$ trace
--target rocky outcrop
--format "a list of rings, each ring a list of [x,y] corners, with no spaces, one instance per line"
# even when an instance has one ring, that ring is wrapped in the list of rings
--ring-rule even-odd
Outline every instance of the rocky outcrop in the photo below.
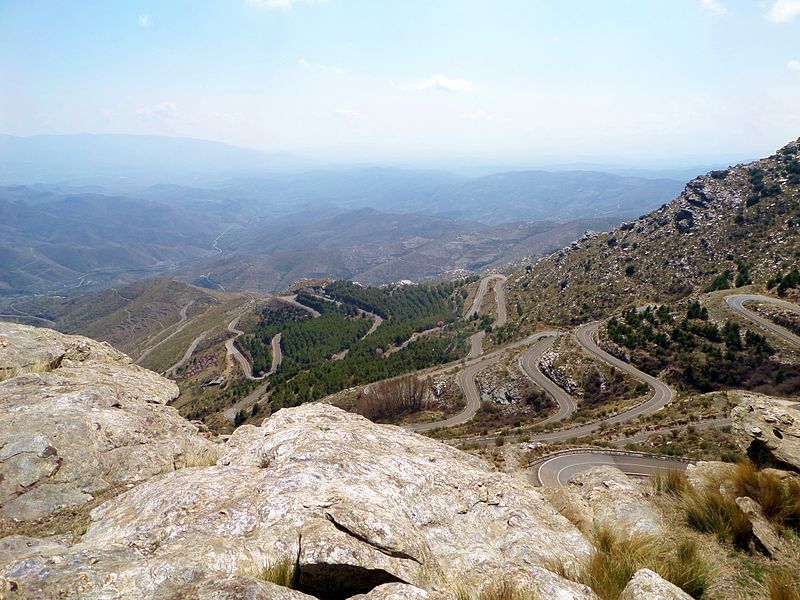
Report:
[[[740,510],[747,516],[752,526],[753,535],[758,544],[769,556],[774,557],[778,556],[781,552],[782,544],[778,533],[775,528],[764,515],[762,507],[752,498],[746,496],[737,498],[735,501]]]
[[[85,345],[82,361],[61,361],[52,371],[17,375],[0,384],[0,396],[13,423],[3,427],[3,451],[36,464],[58,456],[58,470],[44,474],[29,490],[11,497],[18,506],[34,506],[32,493],[51,494],[50,485],[89,494],[87,481],[102,487],[121,480],[137,484],[91,511],[87,530],[77,541],[14,536],[0,540],[0,578],[21,597],[125,597],[302,598],[304,593],[323,598],[339,598],[368,593],[383,597],[453,597],[456,584],[477,593],[489,582],[508,580],[555,598],[593,598],[589,590],[546,569],[558,561],[573,569],[591,554],[589,541],[530,485],[493,470],[485,462],[443,444],[393,427],[376,425],[363,418],[323,404],[280,410],[259,427],[240,426],[223,447],[216,465],[174,469],[191,447],[217,449],[163,404],[174,394],[173,386],[156,375],[130,365],[126,358],[101,345],[48,332],[61,343]],[[297,569],[298,593],[266,582],[267,567],[277,564]],[[29,451],[7,452],[12,445]]]
[[[781,466],[788,466],[795,470],[800,470],[800,404],[753,393],[740,392],[741,402],[731,411],[732,429],[740,447],[758,461],[766,454]]]
[[[554,364],[557,356],[554,351],[549,350],[541,356],[538,366],[541,372],[569,394],[574,395],[578,393],[580,386],[573,379],[569,377],[559,368]]]
[[[644,568],[637,571],[626,586],[619,597],[619,600],[691,600],[691,597],[678,587],[662,578],[652,570]]]
[[[730,481],[734,474],[736,469],[736,464],[717,461],[698,461],[698,462],[687,465],[686,473],[689,484],[697,491],[702,491],[711,486],[718,488],[723,487],[723,491],[726,487],[726,482]]]
[[[660,516],[647,500],[643,492],[619,469],[608,466],[597,466],[575,474],[570,480],[568,490],[578,494],[592,509],[595,523],[618,528],[633,533],[655,534],[661,531],[662,524]]]
[[[518,411],[520,403],[522,405],[535,389],[528,378],[513,369],[490,371],[482,373],[478,380],[478,385],[481,401],[511,407]]]
[[[218,456],[217,445],[198,435],[197,429],[166,404],[179,394],[175,384],[156,374],[131,364],[130,359],[106,344],[45,329],[0,322],[0,427],[0,518],[15,521],[28,521],[46,518],[66,508],[77,507],[93,499],[95,495],[115,486],[135,482],[200,461],[214,461]]]

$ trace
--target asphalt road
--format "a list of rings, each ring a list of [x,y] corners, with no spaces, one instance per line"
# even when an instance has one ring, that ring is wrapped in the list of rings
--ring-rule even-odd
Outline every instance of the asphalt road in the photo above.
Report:
[[[480,280],[478,290],[474,299],[471,307],[463,319],[468,320],[478,313],[488,290],[489,283],[493,280],[500,280],[501,293],[503,296],[503,315],[505,315],[504,294],[502,290],[502,283],[504,283],[507,278],[505,276],[497,274],[492,274],[484,277]]]
[[[485,337],[486,333],[485,331],[480,331],[470,336],[469,340],[470,344],[470,350],[467,356],[467,359],[472,359],[480,357],[482,353],[482,342]]]
[[[497,317],[493,325],[494,328],[501,327],[505,325],[507,321],[507,309],[505,295],[504,285],[508,278],[503,276],[497,280],[494,287],[494,289],[497,307]]]
[[[575,333],[578,343],[597,358],[647,384],[653,391],[652,396],[647,400],[625,411],[598,421],[579,426],[551,432],[532,435],[531,440],[536,441],[563,441],[587,435],[605,426],[611,426],[634,420],[642,416],[656,412],[668,404],[675,396],[674,390],[656,378],[640,371],[631,365],[609,354],[600,348],[593,339],[600,327],[599,321],[580,326]]]
[[[539,485],[565,487],[570,478],[577,473],[596,466],[604,465],[616,467],[630,476],[649,476],[659,471],[668,470],[685,470],[688,463],[681,461],[661,459],[645,455],[638,455],[611,451],[597,452],[588,452],[560,454],[545,458],[532,468],[530,475],[535,484]]]
[[[546,331],[534,334],[524,339],[502,347],[495,350],[478,359],[467,360],[465,368],[461,370],[457,376],[457,383],[464,393],[466,401],[466,406],[462,412],[449,418],[433,422],[408,424],[406,428],[412,431],[420,432],[460,425],[467,422],[473,418],[480,406],[480,398],[475,380],[477,374],[497,361],[504,352],[534,343],[545,337],[558,335],[555,331]]]
[[[208,334],[210,330],[202,332],[197,338],[195,338],[186,351],[182,358],[166,370],[164,374],[168,376],[186,363],[194,352],[199,344]]]
[[[287,296],[279,296],[278,299],[310,313],[312,317],[316,318],[320,316],[320,313],[314,309],[301,303],[297,301],[297,294]]]
[[[247,310],[251,308],[250,303],[248,306],[235,317],[227,326],[228,331],[236,336],[226,341],[225,346],[228,353],[233,356],[240,366],[246,379],[253,381],[264,379],[268,374],[266,374],[256,377],[252,375],[252,367],[247,359],[236,346],[235,342],[244,332],[238,328],[238,322]]]
[[[135,362],[137,364],[141,364],[143,360],[157,348],[179,333],[189,324],[187,320],[188,318],[188,310],[195,300],[192,300],[184,306],[183,306],[180,312],[180,317],[178,322],[173,324],[178,326],[176,330],[157,343],[147,348],[143,351]],[[130,312],[128,312],[129,318],[130,322]],[[119,292],[114,291],[119,295]]]
[[[725,300],[729,307],[744,317],[785,340],[793,344],[800,346],[800,336],[797,335],[781,327],[748,309],[744,305],[745,302],[758,302],[767,303],[796,312],[800,312],[800,307],[787,301],[761,295],[747,294],[738,294],[725,297]]]
[[[539,370],[538,364],[543,354],[549,350],[558,338],[557,336],[543,338],[522,354],[519,359],[519,364],[523,372],[538,386],[545,390],[556,402],[559,410],[553,415],[538,423],[538,425],[542,425],[563,420],[571,416],[577,409],[577,405],[574,399]]]

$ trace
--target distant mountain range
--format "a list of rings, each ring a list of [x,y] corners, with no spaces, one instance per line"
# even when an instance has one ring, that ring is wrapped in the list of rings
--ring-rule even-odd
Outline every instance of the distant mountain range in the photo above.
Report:
[[[0,137],[0,181],[23,181],[0,189],[0,294],[62,293],[75,288],[126,284],[145,277],[168,275],[217,289],[278,291],[299,277],[354,278],[368,283],[435,278],[459,270],[477,270],[552,251],[580,236],[585,229],[605,229],[655,208],[678,194],[683,184],[672,179],[650,179],[587,171],[521,171],[471,177],[445,172],[377,167],[313,170],[291,155],[270,155],[214,142],[162,137],[103,135]]]

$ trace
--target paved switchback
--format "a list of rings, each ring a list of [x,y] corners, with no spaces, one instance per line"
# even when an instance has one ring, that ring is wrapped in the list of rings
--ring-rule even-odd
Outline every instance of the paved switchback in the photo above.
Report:
[[[531,344],[543,338],[558,335],[553,331],[547,331],[534,334],[524,339],[497,349],[479,358],[465,361],[466,367],[457,375],[457,382],[465,395],[466,405],[462,412],[449,418],[439,421],[423,423],[415,423],[407,425],[406,428],[412,431],[419,432],[429,431],[433,429],[451,427],[466,423],[473,418],[480,406],[480,398],[475,380],[478,373],[498,361],[504,352]]]
[[[737,294],[728,296],[724,299],[730,308],[744,317],[772,333],[793,344],[800,346],[800,336],[789,331],[748,309],[743,304],[747,302],[758,302],[767,303],[796,312],[800,312],[800,306],[791,303],[786,301],[762,295],[748,294]]]
[[[577,409],[577,405],[574,399],[540,370],[538,365],[542,355],[550,349],[558,338],[558,336],[550,336],[541,339],[519,357],[519,365],[525,375],[552,397],[558,405],[558,411],[553,415],[536,424],[541,426],[566,419],[572,415]]]
[[[639,453],[620,451],[597,451],[593,449],[562,452],[543,457],[534,463],[529,474],[535,485],[555,486],[562,487],[566,486],[570,478],[577,473],[596,466],[614,466],[630,476],[650,476],[660,471],[669,470],[684,471],[688,465],[689,461],[683,461]]]

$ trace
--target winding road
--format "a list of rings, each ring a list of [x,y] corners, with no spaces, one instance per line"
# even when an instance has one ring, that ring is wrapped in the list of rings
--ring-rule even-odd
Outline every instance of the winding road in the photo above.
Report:
[[[157,348],[182,331],[188,324],[188,310],[196,300],[194,298],[181,308],[179,315],[180,316],[179,321],[169,326],[170,327],[177,325],[177,329],[159,342],[146,348],[140,355],[135,362],[139,364]],[[129,320],[130,322],[130,312],[128,310]],[[114,291],[119,295],[119,294],[115,289]]]
[[[566,419],[572,415],[577,409],[577,404],[574,399],[540,370],[538,365],[542,355],[550,349],[559,336],[543,337],[532,347],[521,355],[518,360],[521,369],[525,375],[552,397],[558,405],[558,411],[553,415],[536,424],[540,426]]]
[[[558,453],[545,457],[533,464],[532,477],[537,485],[551,485],[564,486],[575,473],[599,465],[615,466],[627,474],[645,476],[664,469],[683,470],[688,466],[686,462],[638,453],[604,450],[588,450]],[[593,354],[608,363],[647,383],[655,391],[650,400],[618,415],[597,423],[565,430],[574,437],[586,434],[599,427],[599,423],[614,424],[654,412],[670,401],[673,396],[672,390],[661,381],[637,370],[627,363],[606,353],[595,345],[593,338],[599,327],[598,322],[581,327],[576,333],[579,343]],[[784,300],[756,294],[735,294],[725,298],[727,305],[742,316],[775,335],[800,347],[800,337],[746,308],[744,304],[748,302],[758,302],[767,303],[800,313],[800,307]],[[698,428],[718,428],[730,425],[730,418],[718,418],[695,424]],[[644,432],[638,435],[616,441],[617,445],[641,441],[658,432]],[[558,439],[550,433],[531,437],[538,441],[552,441]]]
[[[317,318],[321,316],[319,312],[312,308],[301,303],[297,301],[297,294],[286,296],[278,296],[277,299],[303,310],[311,314],[313,318]]]
[[[200,343],[208,334],[210,330],[209,330],[203,332],[194,339],[180,360],[175,363],[165,371],[164,375],[168,376],[184,365],[189,359]]]
[[[800,346],[800,336],[789,331],[748,309],[743,304],[747,302],[758,302],[767,303],[796,312],[800,312],[800,307],[792,303],[782,300],[766,296],[753,294],[738,294],[725,297],[725,301],[730,308],[744,317],[772,333],[793,344]]]
[[[252,371],[252,367],[247,359],[236,346],[236,342],[240,336],[245,332],[237,328],[238,322],[241,318],[251,307],[249,304],[245,309],[238,314],[228,325],[227,330],[236,336],[226,341],[225,346],[228,353],[233,356],[239,364],[244,374],[245,378],[251,381],[260,381],[274,374],[280,366],[282,359],[282,352],[280,344],[281,338],[281,333],[278,333],[272,337],[271,342],[272,363],[270,371],[259,376],[253,376]]]
[[[659,457],[642,453],[623,451],[586,449],[577,449],[552,454],[544,457],[534,462],[530,469],[530,477],[536,485],[555,486],[562,487],[566,486],[572,476],[580,472],[596,466],[614,466],[630,476],[649,476],[659,471],[668,470],[685,470],[690,462]]]
[[[471,307],[463,319],[468,320],[478,313],[482,305],[485,296],[488,291],[489,283],[493,280],[499,280],[499,284],[495,288],[496,293],[499,285],[501,291],[500,294],[502,297],[502,304],[503,324],[505,323],[506,317],[506,313],[504,297],[504,292],[501,285],[507,280],[506,276],[498,274],[491,274],[481,279],[474,299]],[[498,309],[498,321],[500,316],[500,309]],[[498,300],[498,305],[501,303]]]
[[[433,429],[451,427],[466,423],[474,417],[480,407],[480,397],[475,380],[477,374],[497,361],[504,352],[537,342],[543,338],[556,336],[558,332],[550,331],[544,331],[532,335],[524,339],[502,347],[480,358],[466,361],[466,367],[457,374],[457,383],[464,393],[466,401],[466,405],[463,411],[453,416],[443,420],[424,423],[415,423],[406,425],[407,429],[417,432],[429,431]]]

